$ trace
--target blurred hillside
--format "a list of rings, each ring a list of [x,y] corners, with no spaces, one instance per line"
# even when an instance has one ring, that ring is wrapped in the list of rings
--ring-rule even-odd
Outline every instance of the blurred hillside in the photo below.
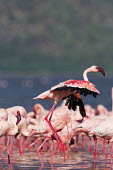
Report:
[[[0,3],[0,70],[5,71],[14,71],[18,70],[25,71],[33,71],[53,73],[56,72],[79,72],[79,70],[83,70],[91,65],[98,65],[103,67],[107,72],[112,73],[113,61],[113,1],[107,0],[64,0],[11,0],[9,1],[5,0],[1,0]]]

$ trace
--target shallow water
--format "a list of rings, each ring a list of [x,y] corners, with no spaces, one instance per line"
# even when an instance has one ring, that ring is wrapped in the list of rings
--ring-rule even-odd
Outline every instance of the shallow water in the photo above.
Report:
[[[67,152],[67,157],[65,161],[63,153],[57,153],[52,155],[52,157],[51,158],[51,154],[49,151],[44,153],[40,155],[44,165],[43,169],[36,153],[33,151],[25,151],[24,155],[22,156],[21,157],[19,153],[16,149],[14,152],[13,159],[13,170],[37,170],[41,169],[46,170],[52,169],[57,170],[69,170],[67,169],[74,170],[79,170],[84,169],[93,170],[102,169],[106,170],[111,168],[111,163],[110,154],[107,160],[107,164],[105,164],[105,155],[100,151],[99,150],[99,154],[96,160],[96,162],[94,162],[93,152],[88,152],[86,147],[83,151],[82,149],[71,150]],[[7,170],[9,170],[8,164],[6,165],[4,165],[3,160],[0,160],[0,169]],[[3,154],[6,161],[7,164],[7,154]]]

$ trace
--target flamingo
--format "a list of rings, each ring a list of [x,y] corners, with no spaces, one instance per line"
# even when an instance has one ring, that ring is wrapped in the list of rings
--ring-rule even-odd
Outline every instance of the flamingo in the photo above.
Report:
[[[104,106],[100,104],[98,106],[97,104],[96,110],[96,114],[95,112],[96,116],[110,116],[109,112],[108,111],[105,107],[106,106]]]
[[[8,113],[9,117],[9,120],[12,125],[12,129],[9,133],[9,136],[12,132],[14,136],[15,135],[19,132],[18,131],[22,134],[20,135],[21,137],[19,141],[19,149],[20,147],[19,151],[21,155],[22,154],[24,153],[24,147],[25,141],[23,145],[24,136],[29,136],[29,131],[27,130],[27,126],[29,122],[28,122],[26,109],[24,107],[20,106],[12,106],[14,107],[7,108]],[[19,114],[21,118],[22,119],[18,121],[19,117],[17,120],[17,122],[15,117],[16,115],[18,116]]]
[[[59,133],[58,139],[56,135],[55,137],[54,134],[50,127],[47,126],[47,122],[42,119],[40,119],[39,124],[35,127],[34,131],[31,132],[34,132],[30,135],[32,136],[40,138],[45,137],[46,137],[44,141],[45,142],[41,144],[41,148],[43,144],[51,137],[52,137],[58,141],[60,141],[62,145],[61,144],[62,148],[60,149],[64,149],[64,143],[66,143],[70,140],[72,133],[71,118],[70,114],[65,111],[64,111],[62,107],[59,107],[55,109],[54,114],[52,117],[51,121],[52,125],[56,132],[61,132],[62,130],[62,133]],[[38,149],[39,150],[40,146]],[[63,144],[62,142],[63,140]]]
[[[113,129],[112,124],[113,126],[113,120],[109,118],[103,121],[90,131],[89,136],[93,136],[97,138],[101,138],[108,141],[108,146],[106,148],[105,156],[106,160],[106,164],[107,164],[108,152],[109,143],[112,143],[111,152],[111,160],[112,162],[113,155],[112,151],[113,153]]]
[[[17,121],[16,123],[18,127],[19,131],[21,131],[21,133],[25,136],[29,136],[29,132],[27,130],[27,126],[29,122],[28,121],[27,117],[27,113],[24,107],[20,106],[12,106],[14,107],[7,108],[8,113],[10,117],[9,117],[11,120],[11,115],[14,117],[12,121],[13,122],[15,122],[16,120],[15,119],[15,115],[17,117],[18,113],[20,115],[21,119],[21,120],[16,119],[18,120]]]
[[[75,110],[77,104],[79,107],[80,112],[82,116],[82,117],[86,117],[84,106],[83,104],[81,95],[87,96],[88,94],[93,95],[96,99],[96,96],[100,94],[100,92],[96,89],[95,85],[88,81],[87,73],[90,72],[101,72],[105,77],[105,73],[103,69],[103,68],[96,66],[91,66],[91,67],[87,69],[83,72],[83,76],[84,80],[68,80],[64,82],[60,83],[57,85],[51,88],[51,89],[44,92],[32,99],[52,99],[53,101],[53,105],[48,114],[44,118],[54,133],[54,134],[58,135],[57,134],[52,126],[50,122],[54,109],[58,102],[60,102],[62,100],[67,98],[66,105],[67,105],[69,109],[71,109]],[[48,117],[50,115],[49,119],[48,121]]]
[[[10,166],[12,165],[11,160],[11,156],[10,158],[12,151],[11,151],[13,147],[13,137],[17,132],[18,134],[18,129],[17,125],[21,119],[20,114],[18,113],[14,115],[16,116],[9,114],[7,110],[3,108],[0,108],[0,137],[5,136],[5,135],[8,136],[7,139],[7,145],[8,159]],[[2,157],[2,159],[4,159],[1,153],[0,153]]]
[[[8,113],[6,109],[2,108],[0,108],[0,145],[2,144],[4,138],[3,137],[3,136],[8,135],[10,134],[8,134],[11,129],[11,126],[9,122],[8,121]],[[8,150],[8,161],[10,162],[9,150],[10,146],[7,145],[8,149],[7,152]],[[2,150],[1,145],[0,148],[0,155],[4,161],[4,156],[3,158],[1,151],[2,153]],[[4,162],[5,164],[5,161]]]
[[[35,114],[35,118],[36,116],[37,121],[40,121],[40,119],[47,115],[48,111],[49,110],[46,110],[41,104],[37,103],[36,103],[33,107]]]
[[[6,135],[10,128],[10,125],[8,121],[8,113],[6,109],[0,108],[0,137],[4,136],[5,135]]]

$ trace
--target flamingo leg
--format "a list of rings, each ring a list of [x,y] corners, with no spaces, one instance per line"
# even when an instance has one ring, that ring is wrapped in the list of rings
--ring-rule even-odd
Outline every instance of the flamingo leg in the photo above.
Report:
[[[106,147],[105,160],[105,168],[107,165],[108,153],[109,142],[108,140]]]
[[[91,137],[90,140],[88,147],[88,152],[91,152],[93,148],[93,142]]]
[[[113,168],[113,141],[111,144],[111,154],[110,152],[111,156],[111,168]]]
[[[94,138],[95,145],[94,152],[94,166],[96,166],[96,160],[98,153],[98,139],[96,138]]]
[[[47,141],[50,139],[47,137],[45,139],[39,147],[36,152],[39,152],[40,150],[46,142]]]
[[[12,148],[13,150],[13,140],[12,136],[8,136],[7,139],[7,145],[8,159],[8,163],[11,169],[12,167],[12,159],[13,155],[12,157],[13,152]]]
[[[50,152],[51,162],[50,160],[51,165],[51,169],[53,170],[53,143],[52,141],[50,148]]]
[[[57,103],[54,103],[48,114],[47,114],[45,118],[44,118],[47,123],[55,136],[58,142],[58,143],[62,144],[63,147],[63,144],[60,138],[55,130],[52,125],[50,121],[52,117],[54,109]],[[48,118],[49,114],[50,116],[49,121]]]
[[[39,152],[36,152],[37,155],[41,164],[41,168],[40,169],[44,168],[44,163],[43,165],[42,159]]]
[[[102,153],[105,153],[105,145],[106,141],[107,140],[103,139],[102,144]]]
[[[24,153],[24,144],[25,140],[24,142],[24,136],[21,135],[20,139],[19,140],[19,149],[20,155],[21,157]]]
[[[24,146],[24,150],[25,148],[30,149],[29,145],[30,147],[30,136],[29,136],[25,139]]]
[[[52,107],[49,112],[44,119],[46,119],[44,120],[48,119],[49,114],[50,116],[49,120],[50,122],[53,114],[53,112],[55,107],[57,103],[54,103]]]
[[[3,137],[0,137],[0,155],[2,159],[4,162],[5,165],[6,163],[4,156],[3,158],[2,151],[2,144],[4,139],[4,135]]]
[[[50,123],[53,113],[54,109],[57,103],[54,103],[48,114],[46,115],[44,119],[47,123],[55,136],[58,142],[58,143],[62,144],[63,147],[63,145],[61,139],[60,138],[55,130],[52,125],[51,122]],[[36,128],[31,132],[30,131],[30,136],[33,135],[34,132]],[[48,117],[50,114],[50,116],[48,121]]]
[[[41,145],[40,145],[36,152],[37,155],[41,164],[41,168],[45,167],[44,166],[42,159],[40,155],[40,152],[39,152],[42,147],[48,139],[48,138],[47,136]]]
[[[39,139],[37,139],[29,145],[28,148],[29,150],[34,144],[35,146],[35,143],[39,142]]]
[[[44,119],[47,123],[55,136],[57,140],[57,141],[61,141],[61,139],[59,139],[59,137],[57,133],[50,122],[53,114],[54,109],[57,103],[54,103],[48,114],[46,115]],[[36,128],[34,130],[30,132],[30,136],[33,135],[34,132]],[[48,117],[50,115],[49,119],[48,121]],[[36,127],[37,127],[37,126],[36,125]]]

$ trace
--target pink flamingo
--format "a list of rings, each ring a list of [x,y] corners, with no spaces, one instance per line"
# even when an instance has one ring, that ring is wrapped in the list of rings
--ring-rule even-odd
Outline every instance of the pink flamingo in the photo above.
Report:
[[[34,125],[38,124],[39,121],[43,119],[44,119],[45,115],[46,116],[48,112],[49,111],[45,109],[41,104],[37,103],[33,106],[33,109],[34,111],[28,113],[27,115],[30,122],[29,123]]]
[[[67,135],[68,137],[71,136],[72,129],[71,126],[72,128],[71,123],[71,115],[67,112],[62,109],[62,107],[59,107],[55,109],[54,114],[52,117],[51,122],[52,125],[55,130],[55,131],[60,132],[64,129],[65,125],[67,127],[68,135]],[[42,120],[44,119],[40,119],[39,123],[38,124],[35,128],[32,134],[32,135],[36,137],[37,135],[37,137],[40,136],[45,136],[49,138],[53,135],[54,135],[54,134],[50,127],[48,125],[47,127],[47,122],[45,121]],[[62,136],[63,141],[62,139],[63,142],[64,143],[65,143],[65,137],[64,139]],[[60,137],[59,136],[59,141],[60,139],[61,141]],[[56,139],[57,139],[56,135],[54,138],[56,137]],[[62,135],[58,135],[60,136]]]
[[[12,106],[14,107],[7,108],[8,113],[9,115],[9,119],[11,114],[13,116],[13,120],[11,121],[15,122],[16,121],[15,116],[17,116],[19,114],[21,118],[21,119],[18,123],[17,125],[20,132],[25,136],[29,136],[29,132],[27,130],[27,126],[29,122],[27,122],[27,113],[24,107],[20,106]]]
[[[47,115],[48,111],[49,110],[47,110],[40,104],[38,103],[33,106],[33,107],[35,114],[36,119],[39,121],[40,121],[40,119]]]
[[[106,119],[102,118],[94,117],[92,118],[86,119],[80,124],[74,128],[73,129],[73,133],[74,131],[76,135],[77,132],[82,132],[86,134],[88,137],[89,135],[89,134],[91,131],[93,129]],[[94,135],[94,141],[96,141],[96,137]],[[96,155],[96,151],[97,152],[95,148],[94,154]],[[90,146],[89,150],[91,148]]]
[[[19,131],[21,135],[19,136],[21,136],[19,142],[20,142],[19,145],[19,150],[20,154],[23,154],[24,152],[24,146],[25,142],[24,140],[24,136],[29,136],[29,131],[27,130],[27,126],[29,122],[28,121],[27,117],[27,113],[24,107],[20,106],[12,106],[14,107],[7,108],[8,113],[9,117],[10,125],[11,123],[13,127],[12,129],[9,133],[9,135],[13,135],[11,134],[12,132],[14,136],[15,135],[19,132],[17,131]],[[14,116],[18,116],[19,114],[21,118],[18,122],[17,124],[16,120],[16,117]]]
[[[51,123],[53,127],[54,127],[56,131],[61,131],[64,127],[66,125],[69,123],[70,123],[71,119],[70,114],[66,112],[61,108],[56,109],[58,108],[56,108],[54,112],[54,115],[52,116]],[[40,119],[39,123],[38,124],[35,128],[34,133],[35,135],[38,134],[36,135],[41,134],[45,134],[50,137],[52,134],[53,136],[53,132],[49,126],[47,126],[47,122],[45,121],[42,120],[44,119]]]
[[[45,109],[41,104],[38,103],[34,105],[33,108],[34,112],[31,112],[27,114],[28,116],[29,122],[29,126],[28,124],[27,128],[30,133],[31,130],[36,128],[36,124],[37,126],[41,120],[42,122],[44,118],[47,114],[48,112],[49,111]]]
[[[92,136],[96,136],[96,138],[102,138],[108,141],[108,144],[111,142],[113,142],[113,120],[109,118],[103,121],[90,131],[89,135]],[[108,146],[106,148],[105,158],[106,156],[106,160],[107,162],[108,154]],[[113,145],[112,143],[111,156],[111,160],[113,157],[113,152],[112,154],[113,150]]]
[[[58,139],[58,136],[51,124],[50,121],[55,107],[58,102],[62,100],[67,98],[67,100],[66,104],[70,110],[72,108],[74,110],[76,109],[76,105],[78,105],[81,113],[82,117],[86,117],[86,116],[85,112],[84,107],[81,96],[80,96],[81,94],[85,96],[87,96],[89,94],[93,95],[95,97],[100,93],[95,87],[95,85],[88,81],[87,74],[89,72],[101,72],[105,77],[105,73],[104,71],[101,67],[95,66],[91,66],[91,67],[85,70],[83,74],[83,76],[84,80],[68,80],[57,85],[53,87],[49,90],[42,93],[33,99],[52,99],[54,104],[53,105],[49,112],[46,116],[45,119],[48,124],[54,133],[57,137]],[[50,115],[49,119],[48,121],[48,117]]]
[[[6,135],[10,128],[10,125],[8,121],[8,113],[6,109],[0,108],[0,137],[4,136],[5,135]]]
[[[9,130],[10,132],[11,127],[10,123],[8,121],[8,113],[6,109],[0,108],[0,154],[5,164],[6,164],[4,158],[2,154],[2,146],[1,146],[3,142],[4,139],[3,136],[8,135]],[[8,160],[10,163],[9,159],[10,160],[9,156],[9,152],[8,155]]]
[[[103,117],[106,116],[110,116],[112,114],[109,114],[108,110],[104,107],[106,106],[104,106],[100,104],[98,106],[97,104],[95,115],[96,113],[96,116],[100,117],[98,116],[102,117],[101,116]]]
[[[18,131],[17,124],[18,124],[20,120],[20,116],[17,112],[16,117],[14,115],[15,121],[16,122],[13,122],[14,118],[13,120],[12,117],[8,112],[6,109],[0,108],[0,135],[1,137],[5,135],[8,136],[7,141],[7,145],[8,159],[10,166],[12,165],[11,162],[11,156],[13,144],[13,140],[12,138]]]
[[[57,137],[58,136],[55,136],[53,132],[49,126],[47,126],[47,122],[42,119],[41,118],[38,124],[32,132],[31,135],[32,137],[36,137],[37,138],[30,146],[30,147],[36,143],[38,138],[38,140],[40,139],[44,139],[43,143],[39,146],[36,152],[37,153],[39,158],[42,165],[43,166],[44,166],[41,159],[40,158],[39,152],[40,150],[45,144],[48,140],[53,139],[57,140],[61,141],[62,144],[60,148],[60,145],[58,145],[58,149],[57,150],[63,151],[64,154],[65,148],[65,144],[63,143],[67,143],[70,139],[72,135],[70,134],[72,133],[71,126],[71,118],[69,113],[65,112],[62,108],[63,107],[60,107],[56,108],[53,115],[51,119],[51,123],[56,132],[59,132],[58,140]]]

